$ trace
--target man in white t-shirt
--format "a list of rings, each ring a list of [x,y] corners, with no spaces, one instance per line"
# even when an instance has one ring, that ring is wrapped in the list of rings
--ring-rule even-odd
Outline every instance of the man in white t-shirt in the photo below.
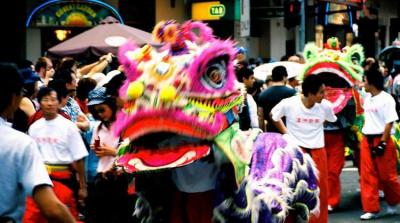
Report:
[[[319,172],[319,179],[318,184],[320,191],[320,212],[319,216],[312,216],[309,222],[322,223],[328,222],[328,214],[327,193],[328,185],[327,156],[324,147],[324,138],[323,123],[326,121],[333,122],[337,119],[334,113],[330,102],[324,99],[324,93],[325,87],[320,77],[316,75],[309,75],[304,80],[302,87],[303,94],[284,99],[271,110],[271,118],[278,130],[283,134],[288,134],[293,142],[302,148],[304,152],[309,153],[314,161]],[[286,117],[286,126],[283,124],[282,117]]]
[[[0,173],[0,180],[1,184],[0,191],[0,222],[5,222],[13,220],[16,222],[21,222],[23,213],[25,209],[25,200],[27,195],[32,196],[34,201],[45,216],[49,222],[74,222],[73,218],[66,207],[57,199],[52,189],[52,184],[45,168],[36,144],[29,136],[11,128],[11,124],[5,120],[11,117],[16,110],[23,96],[22,92],[23,80],[15,66],[0,63],[0,167],[2,171]]]
[[[79,133],[78,127],[71,121],[58,114],[59,104],[59,99],[57,96],[57,92],[53,89],[44,87],[39,90],[38,97],[44,117],[32,124],[28,132],[35,140],[38,143],[40,152],[53,181],[61,182],[62,183],[73,191],[78,190],[78,200],[82,205],[87,194],[84,163],[84,159],[88,154],[87,150]],[[72,168],[76,170],[79,180],[79,188],[72,188],[76,185],[74,179],[76,179],[71,170]],[[76,210],[70,209],[73,210],[76,214]]]
[[[392,96],[384,91],[384,80],[382,75],[377,68],[377,65],[372,65],[370,69],[365,72],[366,79],[365,86],[366,93],[363,104],[365,121],[362,129],[363,137],[360,148],[361,150],[360,169],[361,198],[364,214],[360,216],[360,219],[365,220],[377,218],[380,211],[378,189],[380,184],[385,194],[385,199],[388,204],[387,213],[391,215],[396,214],[396,205],[400,203],[400,184],[397,173],[397,156],[395,146],[390,136],[393,124],[398,118],[395,102]]]

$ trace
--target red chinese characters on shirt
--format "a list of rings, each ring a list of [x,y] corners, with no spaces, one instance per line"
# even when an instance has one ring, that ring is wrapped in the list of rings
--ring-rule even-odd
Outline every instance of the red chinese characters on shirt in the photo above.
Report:
[[[36,137],[35,139],[38,144],[45,144],[43,143],[54,144],[52,145],[57,144],[59,143],[59,139],[54,137]]]
[[[296,123],[304,123],[313,124],[317,124],[321,123],[321,120],[318,118],[305,118],[297,117],[296,119]]]

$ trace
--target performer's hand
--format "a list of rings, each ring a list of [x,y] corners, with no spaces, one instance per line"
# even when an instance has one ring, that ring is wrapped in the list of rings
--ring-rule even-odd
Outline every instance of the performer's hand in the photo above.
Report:
[[[78,201],[81,206],[85,206],[85,200],[87,196],[87,188],[85,187],[81,187],[80,189],[79,187],[78,194]]]
[[[372,155],[375,156],[382,156],[384,153],[386,146],[386,142],[382,141],[377,145],[377,146],[372,149]]]
[[[108,156],[116,156],[117,152],[116,152],[115,148],[104,145],[101,145],[101,146],[95,149],[94,150],[95,154],[99,157]]]

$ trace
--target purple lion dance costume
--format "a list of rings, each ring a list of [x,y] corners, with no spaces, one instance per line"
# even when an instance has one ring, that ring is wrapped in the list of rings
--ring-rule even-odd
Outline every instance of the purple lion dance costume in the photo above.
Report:
[[[319,206],[317,180],[317,173],[311,158],[279,134],[262,132],[256,129],[244,133],[238,128],[238,113],[243,100],[243,95],[236,81],[233,66],[235,52],[234,43],[229,40],[220,40],[214,37],[210,28],[203,23],[190,21],[180,25],[174,21],[159,22],[153,32],[154,38],[164,44],[159,50],[147,45],[140,48],[131,43],[127,43],[121,47],[118,56],[127,76],[127,80],[120,90],[120,95],[125,101],[125,105],[118,115],[114,127],[116,134],[121,135],[124,140],[119,151],[119,156],[115,164],[115,169],[135,176],[139,198],[136,204],[135,215],[143,222],[168,222],[165,205],[167,199],[172,199],[168,195],[168,170],[189,165],[198,160],[207,159],[221,167],[215,187],[213,222],[284,222],[289,213],[295,213],[298,222],[306,222],[311,213],[317,214]]]

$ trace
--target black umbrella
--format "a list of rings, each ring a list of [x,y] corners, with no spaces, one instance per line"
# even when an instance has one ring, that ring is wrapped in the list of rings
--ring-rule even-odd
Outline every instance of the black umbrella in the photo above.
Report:
[[[385,61],[392,59],[392,57],[397,55],[398,53],[400,56],[400,46],[388,46],[381,51],[379,55],[379,59]]]
[[[399,40],[395,40],[392,45],[385,48],[379,53],[379,60],[384,61],[389,70],[391,70],[393,65],[393,61],[395,61],[400,60],[400,42]]]

